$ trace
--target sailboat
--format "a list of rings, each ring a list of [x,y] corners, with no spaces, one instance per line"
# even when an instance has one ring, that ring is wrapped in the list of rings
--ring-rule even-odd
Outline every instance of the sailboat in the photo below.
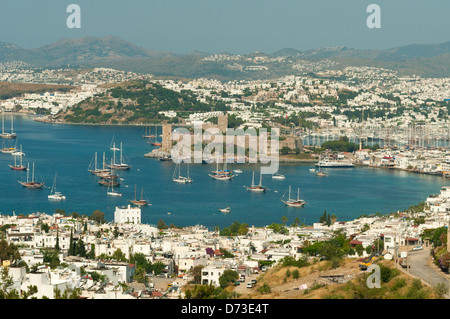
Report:
[[[121,197],[122,195],[123,194],[115,191],[114,192],[114,187],[115,186],[111,185],[111,190],[109,190],[109,187],[107,193],[108,196],[117,197]]]
[[[123,162],[123,151],[122,142],[120,145],[120,149],[117,149],[114,141],[114,146],[110,149],[112,149],[114,153],[113,158],[113,163],[108,167],[118,170],[129,170],[131,167],[132,166]],[[116,163],[116,158],[115,154],[116,150],[120,150],[120,162],[118,163]]]
[[[137,200],[136,193],[136,185],[135,187],[135,198],[134,200],[130,200],[131,203],[137,206],[145,206],[149,205],[148,201],[143,198],[143,189],[142,187],[141,194],[141,199],[139,200]]]
[[[103,164],[102,168],[98,168],[97,163],[97,153],[96,151],[94,157],[92,160],[89,166],[88,171],[95,175],[98,175],[102,173],[108,173],[110,170],[107,168],[105,168],[105,153],[103,153]]]
[[[281,200],[281,201],[287,205],[293,207],[303,207],[306,203],[307,202],[301,199],[300,198],[300,190],[298,187],[297,199],[292,199],[291,196],[291,186],[289,186],[289,196],[288,200],[283,200],[284,196],[284,194]]]
[[[9,139],[13,139],[17,137],[17,135],[13,130],[13,115],[11,118],[11,132],[9,133],[5,132],[4,123],[4,111],[2,111],[2,133],[0,134],[0,138]]]
[[[116,174],[114,174],[114,168],[111,169],[111,171],[96,174],[96,175],[101,178],[98,181],[99,184],[105,186],[111,187],[120,185],[120,183],[118,180],[118,175]],[[112,167],[112,163],[111,166]]]
[[[322,170],[320,164],[320,162],[318,166],[319,166],[319,167],[318,171],[315,173],[317,177],[318,176],[323,177],[328,175],[323,171]]]
[[[56,192],[56,179],[57,175],[55,172],[55,176],[53,184],[51,190],[50,195],[48,195],[48,199],[51,200],[65,200],[66,198],[67,197],[60,192]]]
[[[181,176],[181,171],[180,173],[181,168],[181,164],[176,164],[172,178],[174,182],[181,183],[192,183],[193,181],[194,180],[189,177],[189,165],[188,163],[187,170],[187,177]],[[178,172],[178,176],[176,176],[177,170]]]
[[[145,127],[145,133],[141,136],[144,138],[149,138],[147,139],[155,138],[155,135],[152,135],[150,131],[151,129],[150,127],[150,130],[148,126]]]
[[[19,181],[19,183],[23,186],[27,188],[34,189],[39,189],[43,188],[44,184],[45,183],[39,183],[35,181],[34,180],[34,168],[35,166],[33,161],[33,165],[32,178],[30,182],[29,179],[29,165],[28,163],[27,174],[27,181],[25,182]]]
[[[218,157],[216,160],[216,171],[212,171],[210,175],[209,173],[209,176],[217,180],[232,180],[233,176],[232,172],[231,171],[226,169],[226,160],[224,163],[224,168],[223,170],[219,170],[218,163],[219,165]]]
[[[153,146],[161,147],[162,145],[162,143],[158,141],[158,129],[159,128],[155,127],[155,135],[152,135],[152,138],[154,138],[154,141],[150,143]]]
[[[263,187],[262,184],[262,174],[260,174],[260,181],[259,185],[255,185],[254,182],[254,173],[253,171],[252,184],[252,185],[248,187],[247,188],[248,191],[259,192],[264,192],[266,191],[266,187]]]
[[[15,146],[13,147],[12,148],[11,143],[7,143],[10,145],[6,146],[5,145],[4,141],[2,141],[2,149],[0,149],[0,152],[6,154],[12,154],[16,152],[17,152],[17,148]]]
[[[17,156],[19,155],[14,155],[14,165],[9,165],[9,167],[13,170],[21,171],[26,170],[27,170],[27,167],[23,165],[23,158],[24,157],[20,156],[20,164],[17,164]]]

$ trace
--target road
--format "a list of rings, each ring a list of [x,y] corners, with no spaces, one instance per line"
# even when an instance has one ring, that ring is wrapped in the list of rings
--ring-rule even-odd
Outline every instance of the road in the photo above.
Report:
[[[450,280],[450,276],[443,273],[436,268],[431,264],[430,257],[430,247],[424,247],[424,249],[419,251],[412,251],[409,253],[410,257],[410,266],[409,273],[414,276],[418,277],[429,283],[433,286],[435,286],[439,283],[443,283],[449,286]]]

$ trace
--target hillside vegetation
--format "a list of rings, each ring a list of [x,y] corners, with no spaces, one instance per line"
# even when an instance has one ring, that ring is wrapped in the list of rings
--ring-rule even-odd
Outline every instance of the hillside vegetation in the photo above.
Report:
[[[167,121],[173,123],[177,123],[181,120],[178,117],[188,117],[189,112],[197,112],[201,111],[205,112],[213,110],[220,111],[228,110],[229,108],[225,103],[216,101],[200,102],[192,92],[187,90],[186,91],[178,92],[165,88],[158,84],[142,80],[137,80],[124,83],[114,86],[104,93],[85,100],[79,103],[65,112],[58,114],[57,118],[65,122],[74,123],[130,124],[135,124],[159,122]],[[177,112],[176,118],[168,118],[158,112],[172,110]]]

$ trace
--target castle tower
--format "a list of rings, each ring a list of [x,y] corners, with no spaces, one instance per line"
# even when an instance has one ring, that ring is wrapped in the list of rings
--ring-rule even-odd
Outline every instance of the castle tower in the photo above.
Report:
[[[162,128],[162,151],[165,153],[171,152],[170,151],[172,147],[172,125],[168,124],[164,124]]]

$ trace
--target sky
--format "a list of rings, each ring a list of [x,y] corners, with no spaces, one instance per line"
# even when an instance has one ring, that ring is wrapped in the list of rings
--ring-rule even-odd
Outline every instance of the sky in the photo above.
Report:
[[[13,43],[24,48],[34,48],[53,43],[62,38],[81,38],[87,36],[103,37],[113,35],[147,49],[180,53],[190,52],[194,50],[211,53],[229,52],[239,54],[258,52],[271,53],[284,48],[292,48],[300,50],[338,46],[345,46],[358,49],[385,49],[412,44],[442,43],[450,40],[450,0],[316,0],[312,1],[298,0],[93,0],[1,0],[0,5],[0,42]],[[69,29],[65,23],[69,15],[66,10],[71,3],[81,7],[81,29]],[[381,28],[369,29],[365,20],[372,14],[365,11],[370,4],[377,4],[381,10]]]

